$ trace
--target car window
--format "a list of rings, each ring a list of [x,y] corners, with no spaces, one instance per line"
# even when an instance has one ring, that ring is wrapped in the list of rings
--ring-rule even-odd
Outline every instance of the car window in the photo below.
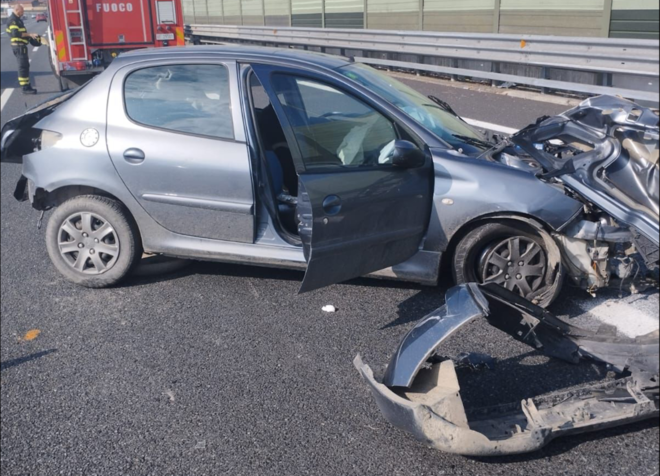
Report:
[[[230,97],[229,76],[228,69],[222,65],[168,65],[141,69],[130,74],[125,81],[124,90],[125,105],[128,116],[138,123],[174,131],[228,139],[234,139]]]
[[[385,165],[389,163],[397,136],[396,129],[391,121],[374,109],[350,95],[329,85],[314,80],[286,75],[277,74],[272,77],[272,84],[296,137],[307,168],[335,166],[340,167],[355,167]]]

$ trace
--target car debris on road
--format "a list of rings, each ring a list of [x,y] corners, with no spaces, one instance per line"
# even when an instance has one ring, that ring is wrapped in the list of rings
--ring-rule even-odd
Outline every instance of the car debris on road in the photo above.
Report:
[[[381,382],[376,380],[370,367],[363,362],[359,354],[353,362],[369,387],[383,415],[394,425],[413,434],[416,438],[442,451],[470,456],[489,456],[527,453],[540,449],[559,436],[598,430],[659,417],[659,331],[635,338],[620,337],[610,326],[594,332],[576,327],[561,320],[545,310],[500,287],[489,285],[468,284],[449,289],[446,304],[419,322],[402,340],[389,365]],[[603,364],[618,374],[618,378],[593,385],[529,399],[514,403],[466,411],[460,395],[460,387],[453,360],[437,358],[439,347],[456,331],[476,319],[484,319],[491,325],[548,356],[576,364],[586,360]]]

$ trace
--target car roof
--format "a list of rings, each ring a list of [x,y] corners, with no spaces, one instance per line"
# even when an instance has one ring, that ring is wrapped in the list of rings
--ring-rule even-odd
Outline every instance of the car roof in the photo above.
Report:
[[[211,46],[193,46],[137,49],[122,54],[112,63],[126,64],[148,60],[159,59],[165,57],[169,59],[184,59],[191,56],[206,56],[210,57],[217,56],[227,59],[231,59],[239,61],[272,61],[330,69],[334,70],[351,63],[351,59],[342,57],[296,49],[233,45],[215,45]]]

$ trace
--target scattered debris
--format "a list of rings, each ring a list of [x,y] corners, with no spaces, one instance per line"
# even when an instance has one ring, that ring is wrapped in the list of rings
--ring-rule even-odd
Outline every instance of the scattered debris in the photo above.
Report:
[[[445,305],[418,323],[403,339],[393,357],[381,382],[375,380],[372,370],[357,355],[354,364],[370,388],[382,413],[394,425],[411,433],[420,440],[442,451],[470,456],[487,456],[528,453],[540,449],[559,436],[610,428],[659,416],[659,394],[660,352],[658,331],[635,338],[616,336],[616,330],[609,327],[596,332],[578,328],[559,319],[547,311],[498,286],[470,284],[454,287],[448,291]],[[453,360],[433,358],[439,346],[459,329],[477,319],[484,319],[491,325],[549,356],[575,364],[585,361],[606,365],[619,376],[615,380],[503,405],[476,409],[466,412],[460,394],[460,387]],[[483,354],[463,354],[461,361],[470,364],[490,363]]]
[[[497,85],[497,88],[502,89],[509,89],[514,87],[517,86],[516,83],[510,82],[504,82],[502,83]]]
[[[323,313],[324,312],[329,313],[335,313],[337,309],[336,310],[335,306],[329,305],[327,305],[322,308]]]
[[[496,360],[489,355],[481,353],[462,353],[452,359],[457,367],[464,367],[476,370],[486,369],[491,370],[495,368]]]
[[[20,340],[25,342],[34,340],[35,339],[40,335],[41,331],[38,329],[30,329]]]

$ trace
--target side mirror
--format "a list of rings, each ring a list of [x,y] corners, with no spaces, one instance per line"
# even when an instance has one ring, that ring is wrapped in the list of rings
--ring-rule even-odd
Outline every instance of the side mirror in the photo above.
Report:
[[[411,142],[403,140],[397,140],[394,146],[394,150],[391,157],[391,162],[395,167],[404,168],[412,168],[421,167],[426,162],[426,154],[421,149]]]

